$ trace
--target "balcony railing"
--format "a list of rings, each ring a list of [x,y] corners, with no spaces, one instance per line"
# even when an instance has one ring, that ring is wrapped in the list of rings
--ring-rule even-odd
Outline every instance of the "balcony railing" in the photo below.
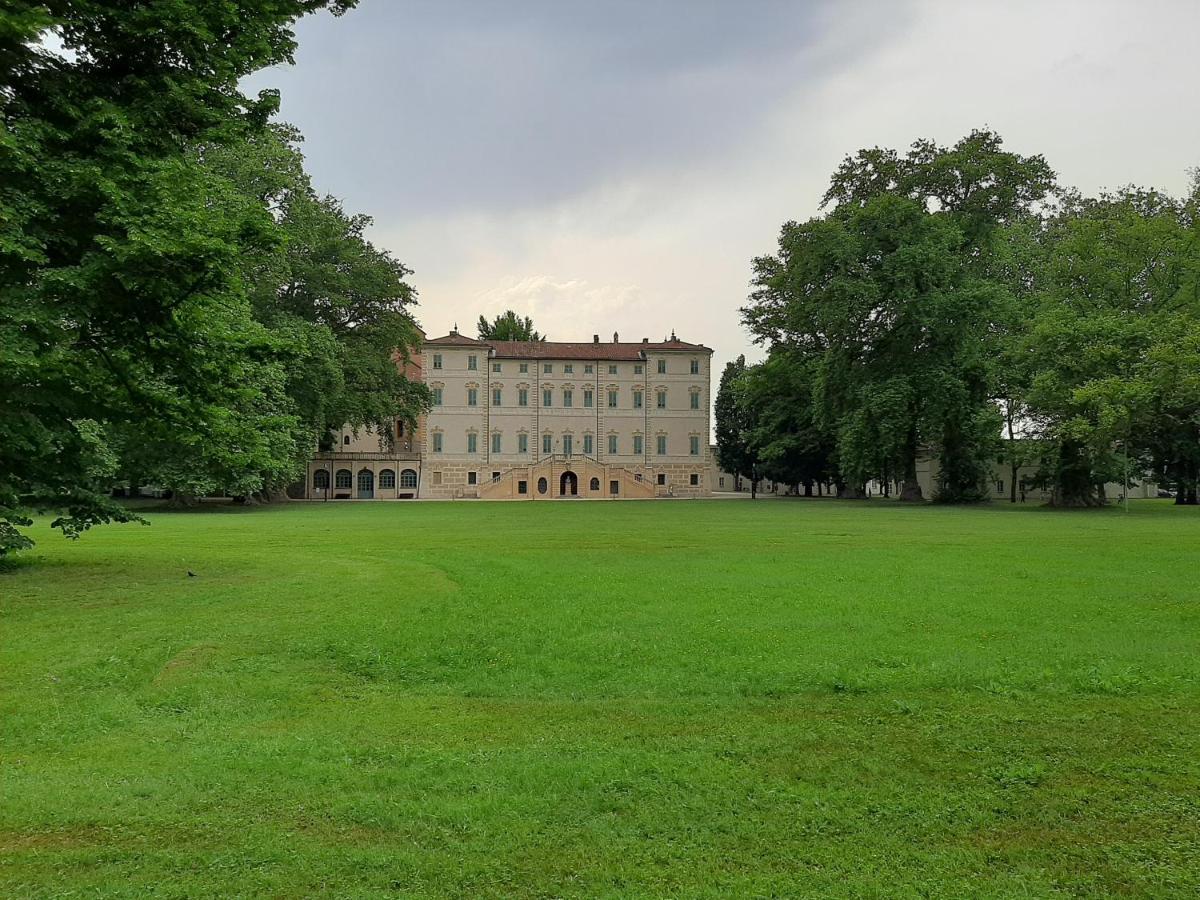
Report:
[[[398,450],[394,452],[343,451],[319,452],[314,453],[312,458],[316,460],[345,461],[384,461],[388,460],[409,461],[417,461],[421,458],[418,451]]]

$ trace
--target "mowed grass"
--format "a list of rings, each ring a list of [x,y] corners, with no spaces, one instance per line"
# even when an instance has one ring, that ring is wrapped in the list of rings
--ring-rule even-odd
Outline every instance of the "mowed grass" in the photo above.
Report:
[[[7,896],[903,896],[1196,895],[1200,884],[1200,512],[1149,500],[1121,510],[1068,513],[999,505],[965,509],[813,501],[340,504],[149,513],[152,526],[103,527],[70,544],[38,525],[38,549],[0,574],[0,894]]]

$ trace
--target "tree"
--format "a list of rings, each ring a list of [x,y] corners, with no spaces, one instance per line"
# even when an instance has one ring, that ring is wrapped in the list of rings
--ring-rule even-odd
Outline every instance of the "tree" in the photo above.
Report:
[[[757,453],[751,436],[756,424],[754,409],[750,406],[741,381],[747,370],[744,354],[728,363],[723,371],[714,408],[716,423],[717,460],[722,469],[738,477],[750,479],[752,499],[756,497],[758,483],[761,478]]]
[[[259,362],[273,352],[271,338],[254,319],[239,266],[243,255],[273,240],[270,214],[229,203],[229,184],[200,165],[196,153],[233,144],[260,130],[279,102],[270,92],[252,101],[239,91],[239,79],[264,66],[291,60],[295,44],[292,27],[296,18],[324,7],[341,14],[354,0],[254,0],[233,4],[186,0],[149,4],[96,0],[11,0],[0,38],[0,269],[0,553],[29,543],[15,528],[28,522],[27,509],[65,509],[53,524],[70,537],[97,523],[132,518],[104,495],[114,462],[108,446],[114,427],[154,420],[183,434],[203,435],[224,415],[270,387],[270,366]],[[54,28],[70,57],[46,50],[39,39]]]
[[[482,340],[509,341],[545,341],[546,337],[535,330],[531,318],[527,316],[522,317],[512,310],[507,310],[490,322],[484,316],[480,316],[477,328],[478,338]]]
[[[1132,188],[1093,199],[1074,197],[1049,227],[1036,313],[1020,345],[1028,380],[1027,407],[1034,429],[1053,449],[1045,467],[1045,479],[1053,485],[1055,505],[1084,506],[1104,504],[1103,483],[1121,479],[1127,460],[1153,463],[1162,477],[1179,486],[1184,502],[1195,489],[1200,412],[1193,367],[1200,330],[1200,247],[1188,206],[1157,192]]]
[[[901,499],[921,499],[915,464],[920,452],[936,451],[941,463],[936,499],[954,501],[979,500],[999,429],[999,416],[992,402],[991,336],[1006,294],[991,276],[992,246],[1001,227],[1028,215],[1053,186],[1053,174],[1041,157],[1023,157],[1003,150],[998,134],[976,130],[950,148],[919,140],[905,156],[875,147],[847,158],[834,174],[824,202],[833,209],[824,217],[783,226],[776,255],[755,260],[754,290],[742,317],[758,342],[817,354],[815,396],[821,428],[836,436],[839,471],[854,490],[872,478],[902,481]]]
[[[761,475],[774,481],[796,486],[803,485],[805,496],[812,496],[814,487],[837,480],[835,460],[836,441],[819,424],[814,400],[815,362],[801,354],[780,349],[772,352],[762,364],[747,368],[741,378],[740,401],[756,412],[748,443],[759,460]]]

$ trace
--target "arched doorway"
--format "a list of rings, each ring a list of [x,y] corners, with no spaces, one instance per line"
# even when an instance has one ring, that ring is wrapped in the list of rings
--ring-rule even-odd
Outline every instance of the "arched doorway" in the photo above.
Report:
[[[560,496],[578,496],[578,479],[576,473],[569,470],[563,472],[560,478]]]
[[[359,471],[357,478],[358,488],[358,499],[373,499],[374,495],[374,473],[370,470],[365,468]]]

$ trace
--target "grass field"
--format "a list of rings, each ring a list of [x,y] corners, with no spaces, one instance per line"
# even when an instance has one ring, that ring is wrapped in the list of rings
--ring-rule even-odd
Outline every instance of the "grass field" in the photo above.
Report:
[[[1024,896],[1121,894],[1194,897],[1200,887],[1200,514],[1156,501],[1096,512],[742,500],[713,502],[354,504],[150,514],[152,526],[104,527],[71,544],[38,527],[38,549],[0,573],[0,895],[7,896],[659,896]]]

